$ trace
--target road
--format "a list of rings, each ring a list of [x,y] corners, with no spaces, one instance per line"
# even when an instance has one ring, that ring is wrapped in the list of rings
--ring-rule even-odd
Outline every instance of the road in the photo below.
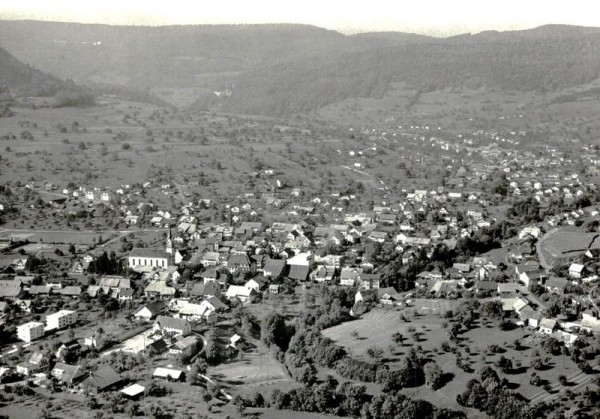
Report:
[[[546,233],[541,237],[539,239],[536,243],[536,250],[537,252],[540,265],[547,271],[550,271],[553,267],[546,261],[544,253],[541,248],[543,242],[551,236],[557,231],[558,231],[558,228],[554,228]]]

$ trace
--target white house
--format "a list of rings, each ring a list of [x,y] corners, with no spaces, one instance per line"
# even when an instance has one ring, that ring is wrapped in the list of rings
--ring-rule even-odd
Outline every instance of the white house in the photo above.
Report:
[[[576,263],[574,263],[570,265],[568,272],[570,277],[572,278],[576,278],[578,279],[582,277],[583,269],[584,269],[584,265]]]
[[[246,302],[250,300],[250,298],[256,293],[253,289],[242,286],[230,285],[226,292],[226,298],[232,300],[230,299],[237,298],[242,302]]]
[[[557,326],[557,324],[556,320],[547,318],[544,318],[540,323],[539,332],[543,334],[548,334],[548,335],[552,334],[555,330]]]
[[[171,333],[177,335],[183,335],[185,336],[191,333],[191,325],[187,320],[174,318],[172,317],[159,315],[155,321],[153,329],[162,333]]]

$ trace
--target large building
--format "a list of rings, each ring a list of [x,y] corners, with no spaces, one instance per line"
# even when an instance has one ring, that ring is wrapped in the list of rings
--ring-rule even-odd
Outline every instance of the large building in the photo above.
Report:
[[[128,267],[133,268],[145,266],[160,268],[168,268],[172,256],[164,250],[157,249],[137,248],[131,249],[128,259]]]
[[[67,327],[72,324],[76,323],[78,318],[77,312],[69,310],[60,310],[59,312],[51,314],[46,317],[46,330],[51,330],[62,329]]]
[[[44,324],[39,322],[29,322],[24,324],[17,327],[17,337],[21,340],[26,342],[30,342],[40,338],[44,336]]]

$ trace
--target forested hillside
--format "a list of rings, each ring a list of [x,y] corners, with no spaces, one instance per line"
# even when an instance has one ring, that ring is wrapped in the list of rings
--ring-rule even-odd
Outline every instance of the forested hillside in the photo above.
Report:
[[[311,111],[348,98],[382,98],[393,82],[404,82],[407,88],[424,92],[446,88],[485,88],[518,91],[554,91],[587,83],[600,76],[600,29],[551,25],[530,30],[506,32],[485,32],[475,35],[463,35],[442,39],[418,35],[389,32],[348,35],[312,26],[284,24],[260,25],[215,25],[154,27],[134,27],[27,21],[0,21],[0,38],[2,46],[21,61],[61,78],[71,78],[77,82],[103,89],[125,88],[150,93],[177,106],[186,106],[193,102],[196,109],[215,109],[239,113],[281,115]]]

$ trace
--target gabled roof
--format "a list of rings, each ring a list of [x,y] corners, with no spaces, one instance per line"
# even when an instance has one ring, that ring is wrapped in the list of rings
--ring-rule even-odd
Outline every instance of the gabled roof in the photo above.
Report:
[[[251,263],[249,258],[247,254],[245,253],[241,253],[243,254],[231,254],[227,261],[228,266],[241,265],[250,265]]]
[[[73,384],[75,383],[84,376],[84,373],[79,365],[71,365],[58,362],[55,365],[51,372],[52,376],[57,378],[60,381],[67,384]]]
[[[289,273],[287,275],[288,278],[299,281],[304,281],[307,279],[309,272],[309,266],[292,265],[291,264]]]
[[[161,328],[166,328],[180,330],[185,330],[189,327],[189,323],[183,319],[178,319],[168,316],[159,315],[154,322],[159,324]]]
[[[211,305],[217,310],[226,309],[228,306],[222,302],[219,298],[213,296],[205,300],[206,302],[207,303]]]
[[[167,259],[171,256],[162,249],[137,248],[133,248],[129,253],[129,257],[163,258]]]
[[[250,297],[254,292],[255,291],[244,286],[242,286],[230,285],[228,289],[227,290],[226,295],[228,298],[240,296],[245,297]]]
[[[93,387],[100,391],[110,387],[122,381],[122,379],[116,371],[112,367],[108,366],[103,366],[96,371],[90,374],[90,376],[84,381],[84,385],[88,387]]]
[[[181,370],[174,369],[170,368],[159,367],[157,368],[156,368],[153,374],[153,377],[167,378],[170,377],[176,380],[180,379],[180,378],[183,373]]]
[[[266,264],[263,270],[266,272],[271,272],[273,277],[277,277],[283,274],[286,266],[286,260],[282,259],[270,259]]]
[[[157,315],[161,313],[165,310],[166,306],[164,302],[163,302],[159,300],[158,301],[154,301],[147,304],[139,309],[138,312],[142,310],[143,308],[147,308],[153,316]]]

